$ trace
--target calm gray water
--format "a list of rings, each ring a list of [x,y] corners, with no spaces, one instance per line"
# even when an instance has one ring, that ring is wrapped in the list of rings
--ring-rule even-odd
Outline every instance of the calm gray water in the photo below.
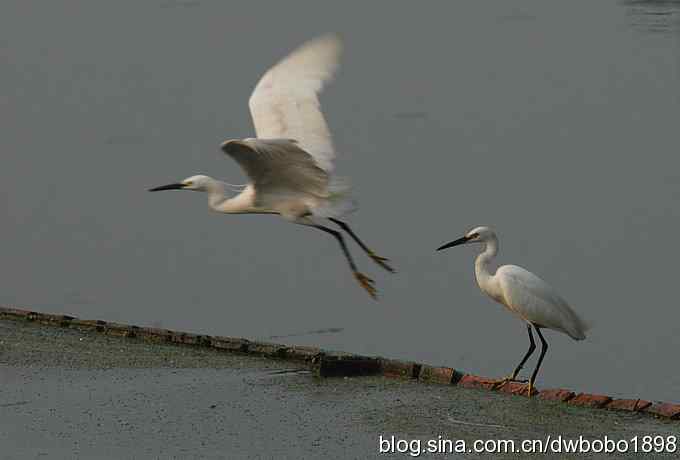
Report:
[[[417,2],[242,2],[159,0],[155,2],[5,2],[0,20],[2,135],[0,281],[0,303],[111,320],[257,338],[285,336],[276,340],[450,365],[486,375],[503,375],[512,369],[528,346],[524,326],[479,292],[473,277],[473,247],[435,253],[434,248],[478,224],[493,225],[502,239],[499,262],[523,265],[554,285],[594,327],[588,341],[576,343],[558,333],[546,333],[551,346],[538,384],[680,401],[678,271],[680,220],[680,129],[680,2],[466,1],[425,5]],[[253,135],[246,99],[262,71],[300,43],[325,31],[338,31],[347,44],[341,73],[322,98],[340,152],[339,172],[352,178],[362,208],[350,219],[359,234],[400,268],[397,276],[384,273],[354,250],[362,269],[375,277],[383,299],[372,302],[350,276],[334,240],[319,232],[262,216],[225,216],[209,213],[204,196],[188,193],[149,194],[145,189],[203,171],[236,183],[243,179],[239,167],[218,151],[222,139]]]

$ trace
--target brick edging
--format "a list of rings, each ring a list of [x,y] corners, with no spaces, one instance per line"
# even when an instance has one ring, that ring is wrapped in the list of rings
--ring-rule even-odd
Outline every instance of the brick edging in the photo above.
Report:
[[[369,357],[346,353],[325,351],[317,347],[293,346],[229,337],[204,335],[164,329],[145,327],[95,320],[84,320],[72,316],[42,313],[14,308],[0,307],[0,319],[23,320],[48,325],[93,331],[112,336],[134,338],[150,342],[208,347],[233,353],[239,353],[298,362],[310,367],[320,377],[379,375],[391,378],[399,378],[431,383],[451,385],[526,396],[527,384],[512,382],[500,388],[494,388],[494,380],[466,373],[455,369],[377,357]],[[642,413],[673,420],[680,420],[680,404],[633,399],[619,399],[604,395],[577,393],[564,389],[535,390],[534,395],[541,400],[556,401],[576,406]]]

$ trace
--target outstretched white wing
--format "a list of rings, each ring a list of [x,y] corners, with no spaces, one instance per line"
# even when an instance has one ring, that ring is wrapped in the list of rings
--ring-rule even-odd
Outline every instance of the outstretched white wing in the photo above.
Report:
[[[318,95],[325,83],[329,81],[337,68],[342,44],[337,36],[327,35],[312,40],[304,44],[267,71],[257,84],[249,100],[249,105],[257,136],[261,139],[291,139],[296,141],[298,146],[312,156],[317,165],[325,171],[330,172],[333,168],[334,150],[330,132],[321,110]]]

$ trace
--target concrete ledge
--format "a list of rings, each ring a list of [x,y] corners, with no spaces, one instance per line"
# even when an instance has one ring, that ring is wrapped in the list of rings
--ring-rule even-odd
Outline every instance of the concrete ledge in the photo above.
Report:
[[[575,396],[575,393],[572,391],[564,389],[547,389],[540,392],[539,398],[546,400],[558,401],[563,402],[567,402]]]
[[[302,346],[293,346],[286,349],[286,359],[310,363],[311,364],[316,357],[321,354],[322,351],[319,348]]]
[[[509,382],[497,389],[497,391],[510,394],[519,395],[528,395],[528,384],[524,383],[516,382]],[[532,389],[532,396],[540,393],[536,389]]]
[[[636,412],[641,411],[647,408],[653,404],[649,401],[638,399],[614,399],[606,405],[606,409],[627,411]]]
[[[437,367],[423,364],[376,357],[370,357],[338,352],[328,352],[315,347],[293,346],[228,337],[203,335],[185,332],[115,323],[98,320],[84,320],[66,315],[48,314],[14,308],[0,307],[0,320],[30,321],[45,325],[78,329],[118,337],[153,342],[171,343],[182,346],[206,347],[231,353],[249,354],[291,361],[296,361],[314,370],[316,375],[323,377],[343,377],[380,375],[391,378],[410,379],[428,383],[450,385],[487,391],[491,390],[526,397],[527,385],[516,382],[510,382],[499,388],[495,388],[496,380],[463,372],[449,367]],[[647,401],[639,399],[613,399],[609,396],[583,393],[576,395],[573,391],[565,389],[546,389],[532,392],[541,400],[561,402],[576,406],[635,412],[673,420],[680,420],[680,404]]]
[[[115,323],[105,323],[104,329],[107,335],[123,337],[134,337],[135,331],[134,327],[123,324]]]
[[[680,419],[680,404],[662,403],[653,404],[644,410],[645,412],[653,414],[659,416],[676,420]]]
[[[569,405],[570,404],[587,407],[599,408],[603,407],[609,403],[612,399],[611,397],[604,395],[590,394],[584,393],[580,393],[573,398],[568,401]]]
[[[249,341],[245,339],[225,337],[219,336],[211,336],[210,346],[213,348],[233,352],[247,353],[249,346]]]
[[[463,376],[463,374],[451,368],[443,367],[434,367],[427,365],[422,365],[418,376],[419,380],[426,382],[457,385]]]
[[[132,334],[127,337],[134,338],[139,338],[147,341],[160,342],[171,342],[172,331],[171,331],[165,329],[151,328],[135,327],[132,330]]]
[[[470,374],[464,374],[457,385],[466,388],[475,388],[479,389],[492,390],[496,382],[496,380],[485,377],[478,376]]]
[[[387,377],[393,378],[414,379],[418,379],[422,365],[411,362],[406,362],[395,360],[380,358],[381,374]]]
[[[315,373],[321,377],[341,377],[360,376],[377,375],[381,373],[381,366],[378,358],[372,358],[348,354],[338,354],[321,352],[313,361]]]
[[[247,353],[252,354],[269,357],[284,359],[286,358],[286,353],[287,347],[283,345],[273,343],[263,342],[253,342],[255,341],[249,343]]]

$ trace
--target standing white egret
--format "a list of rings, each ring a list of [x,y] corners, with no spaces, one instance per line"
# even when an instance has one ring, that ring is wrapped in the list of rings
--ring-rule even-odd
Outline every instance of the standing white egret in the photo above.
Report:
[[[530,341],[529,349],[511,375],[498,382],[496,387],[501,386],[510,381],[514,381],[525,363],[536,348],[532,332],[532,325],[542,342],[542,350],[535,369],[528,382],[527,393],[531,397],[536,377],[548,347],[540,329],[544,328],[551,329],[567,334],[574,340],[582,340],[586,338],[585,333],[588,328],[585,323],[553,288],[534,274],[520,267],[512,265],[505,265],[498,268],[494,275],[491,271],[491,264],[498,251],[498,240],[494,231],[487,227],[481,226],[471,230],[465,236],[437,248],[438,251],[455,246],[465,244],[479,243],[484,245],[484,249],[475,260],[475,274],[480,289],[494,300],[503,305],[512,313],[526,322]]]
[[[376,293],[373,280],[358,271],[341,232],[323,225],[324,219],[333,223],[348,234],[376,263],[390,272],[395,272],[387,263],[388,259],[379,256],[367,247],[340,217],[355,209],[354,201],[349,197],[349,187],[346,182],[332,175],[335,153],[328,127],[320,108],[318,94],[333,75],[337,67],[342,44],[335,35],[327,35],[307,42],[267,71],[257,84],[249,100],[249,105],[257,137],[225,141],[220,148],[239,164],[251,181],[235,196],[226,196],[227,183],[202,175],[189,177],[180,182],[153,188],[149,191],[181,189],[207,192],[209,207],[214,211],[231,214],[277,214],[291,222],[316,228],[332,235],[336,238],[357,281],[375,299]]]

